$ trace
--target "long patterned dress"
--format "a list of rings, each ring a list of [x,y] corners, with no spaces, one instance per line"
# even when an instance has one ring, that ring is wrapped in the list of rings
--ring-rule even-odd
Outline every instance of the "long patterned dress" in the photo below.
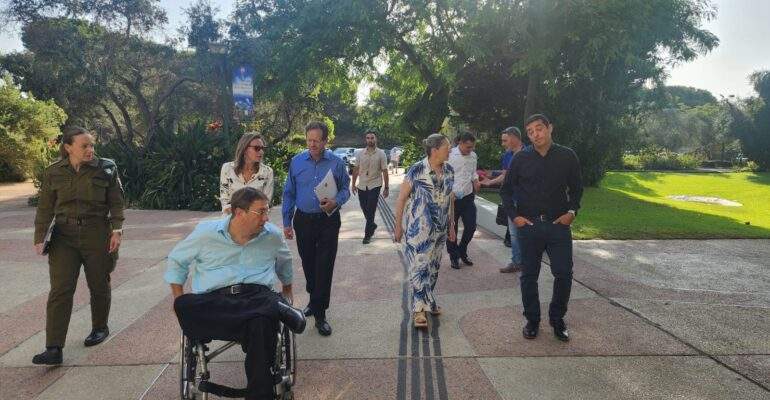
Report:
[[[405,254],[410,266],[410,279],[413,301],[413,312],[426,311],[436,311],[437,306],[433,293],[437,278],[444,247],[447,239],[447,228],[454,174],[452,167],[446,162],[443,166],[443,175],[440,179],[429,165],[427,157],[409,168],[405,177],[412,185],[412,190],[405,209]]]

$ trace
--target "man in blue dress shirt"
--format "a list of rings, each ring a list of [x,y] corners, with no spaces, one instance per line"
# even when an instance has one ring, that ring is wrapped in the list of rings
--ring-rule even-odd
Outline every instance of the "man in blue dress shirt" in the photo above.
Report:
[[[339,230],[341,225],[339,209],[350,197],[349,186],[349,178],[344,161],[325,148],[328,138],[328,128],[323,122],[312,122],[305,126],[307,149],[294,157],[291,161],[283,193],[283,216],[284,236],[288,239],[292,239],[296,230],[298,252],[301,258],[306,282],[306,289],[310,296],[310,301],[304,312],[306,316],[314,315],[316,327],[321,335],[326,336],[331,335],[332,329],[326,318],[326,311],[329,305],[332,278],[338,243]],[[318,198],[314,190],[331,170],[338,191],[335,198]]]
[[[277,293],[272,290],[276,278],[282,282],[282,295],[290,301],[292,297],[292,269],[291,254],[279,228],[268,222],[269,200],[262,192],[249,186],[235,192],[231,199],[232,214],[221,219],[201,222],[190,235],[176,245],[169,255],[164,279],[170,284],[174,299],[174,308],[185,336],[195,340],[232,340],[240,342],[246,354],[247,399],[273,399],[273,378],[270,368],[274,360],[279,319],[298,334],[304,330],[305,318],[301,311],[293,308]],[[189,273],[191,277],[191,293],[184,294],[183,286]]]

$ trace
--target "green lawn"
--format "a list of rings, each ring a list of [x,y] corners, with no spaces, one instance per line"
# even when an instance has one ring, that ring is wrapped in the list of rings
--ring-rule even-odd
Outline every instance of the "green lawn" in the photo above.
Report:
[[[576,239],[655,239],[690,238],[770,238],[770,173],[672,173],[650,172],[609,172],[597,188],[586,188],[583,198],[581,210],[573,228],[573,233]],[[738,202],[744,206],[736,207],[680,201],[667,198],[672,195],[687,195],[717,197]],[[482,196],[494,202],[500,201],[496,192],[482,192]]]

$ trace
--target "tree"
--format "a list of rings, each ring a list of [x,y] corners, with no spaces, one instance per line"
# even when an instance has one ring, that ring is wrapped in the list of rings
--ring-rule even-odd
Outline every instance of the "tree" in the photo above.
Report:
[[[747,99],[740,103],[726,102],[730,113],[729,131],[740,140],[742,151],[749,159],[756,162],[761,170],[770,170],[770,71],[759,71],[754,73],[749,78],[759,96]]]
[[[22,92],[14,84],[10,75],[5,73],[0,81],[0,181],[17,180],[22,180],[31,176],[36,162],[43,163],[49,161],[46,156],[48,146],[54,146],[48,142],[57,135],[60,127],[66,119],[66,113],[52,101],[41,101],[28,94]]]

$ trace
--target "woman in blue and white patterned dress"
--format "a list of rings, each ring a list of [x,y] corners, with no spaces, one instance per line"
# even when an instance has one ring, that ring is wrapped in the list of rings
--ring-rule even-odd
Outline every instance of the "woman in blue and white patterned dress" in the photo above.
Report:
[[[410,167],[402,184],[396,206],[396,217],[395,238],[398,243],[405,234],[405,254],[410,266],[410,280],[413,304],[413,323],[416,328],[427,327],[427,312],[438,316],[441,310],[436,303],[433,293],[437,280],[441,260],[447,238],[453,242],[455,233],[451,226],[455,222],[451,215],[454,199],[452,192],[454,177],[453,169],[447,162],[449,155],[449,141],[444,135],[433,134],[423,141],[427,157]]]

